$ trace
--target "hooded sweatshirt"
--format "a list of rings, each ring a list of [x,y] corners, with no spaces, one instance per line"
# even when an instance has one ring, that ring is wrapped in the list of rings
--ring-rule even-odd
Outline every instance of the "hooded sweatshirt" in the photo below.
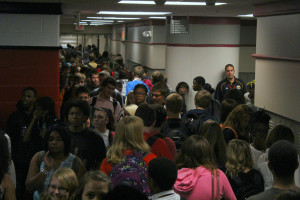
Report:
[[[211,171],[201,166],[195,169],[183,168],[178,170],[178,174],[177,179],[174,185],[174,191],[182,197],[187,200],[212,200],[212,176]],[[219,199],[223,198],[226,200],[236,200],[235,196],[228,180],[225,174],[220,170],[218,170],[219,182]],[[214,198],[217,199],[217,179],[214,175]]]

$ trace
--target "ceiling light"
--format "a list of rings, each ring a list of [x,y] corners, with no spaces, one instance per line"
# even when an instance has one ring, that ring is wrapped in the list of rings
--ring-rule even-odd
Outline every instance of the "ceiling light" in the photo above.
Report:
[[[115,22],[112,20],[82,20],[80,21],[87,22]]]
[[[79,22],[79,25],[87,25],[87,22]],[[78,23],[73,23],[75,25]]]
[[[133,20],[142,19],[140,18],[127,18],[113,17],[88,17],[86,18],[95,19],[106,19],[119,20],[119,19],[122,20]]]
[[[125,22],[123,21],[117,20],[119,21],[116,22]]]
[[[102,14],[106,15],[104,14],[120,15],[164,15],[171,14],[171,12],[134,12],[118,11],[101,11],[96,14]]]
[[[253,17],[253,14],[247,14],[245,15],[238,15],[238,17]]]
[[[206,4],[206,2],[190,2],[174,1],[166,1],[164,5],[174,5],[189,6],[193,6],[191,5],[198,6],[205,6]],[[151,5],[155,5],[155,2],[153,1],[121,1],[118,3],[125,4],[136,4]],[[215,3],[215,5],[223,5],[227,3],[225,3]]]
[[[166,19],[166,17],[150,17],[148,18],[157,19]]]

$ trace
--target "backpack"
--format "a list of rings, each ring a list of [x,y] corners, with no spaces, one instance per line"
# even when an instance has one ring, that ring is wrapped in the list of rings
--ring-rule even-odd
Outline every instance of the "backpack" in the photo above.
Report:
[[[97,99],[97,96],[93,96],[92,99],[92,103],[89,105],[92,107],[94,107],[96,103]],[[114,114],[117,106],[117,101],[114,97],[113,99],[113,104],[114,110]]]
[[[171,138],[174,142],[177,150],[180,149],[183,143],[188,136],[189,135],[180,129],[181,127],[173,129],[172,129],[168,127],[166,130],[164,130],[163,136]]]
[[[109,176],[111,179],[113,187],[115,187],[118,185],[126,185],[134,188],[147,195],[150,195],[150,190],[147,184],[146,179],[146,173],[147,169],[146,165],[144,161],[144,157],[146,153],[143,154],[135,150],[134,150],[131,155],[125,155],[120,164],[116,165],[113,166],[111,171],[110,172]]]
[[[256,194],[260,193],[264,191],[264,182],[262,177],[258,171],[251,169],[253,170],[251,176],[251,178],[242,178],[238,176],[232,177],[230,182],[236,185],[236,191],[234,191],[237,198],[237,200],[244,200]]]
[[[185,124],[189,131],[190,135],[195,135],[193,134],[201,135],[203,125],[204,121],[202,120],[208,115],[205,113],[201,114],[191,113],[186,116],[185,116],[183,120]]]

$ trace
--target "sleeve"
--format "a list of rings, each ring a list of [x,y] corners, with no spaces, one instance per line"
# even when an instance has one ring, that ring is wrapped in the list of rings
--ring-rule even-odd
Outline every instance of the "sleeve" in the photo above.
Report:
[[[119,120],[120,116],[122,116],[122,112],[123,112],[119,102],[117,102],[117,105],[115,109],[114,113],[115,125]]]
[[[273,184],[273,176],[267,165],[267,162],[263,162],[258,165],[258,170],[261,174],[263,178],[264,182],[264,189],[267,190],[271,188],[272,188]]]
[[[132,85],[131,87],[131,82],[128,82],[126,85],[126,97],[128,93],[133,90]]]
[[[101,163],[106,157],[106,150],[103,138],[101,136],[95,135],[98,136],[94,138],[95,143],[94,144],[95,147],[93,153],[93,160],[97,161],[96,162],[96,166],[93,166],[87,167],[87,170],[94,169],[99,169],[99,167]]]
[[[151,153],[149,153],[149,154],[145,156],[144,161],[147,167],[149,166],[149,162],[153,159],[157,157],[155,154]]]
[[[216,88],[215,95],[214,94],[214,99],[218,100],[220,103],[222,99],[222,94],[221,90],[220,83],[219,83]]]
[[[221,189],[222,188],[223,189],[222,194],[223,192],[223,198],[226,200],[236,200],[236,198],[231,186],[225,174],[220,170],[219,169],[220,177],[220,182],[222,185]]]
[[[106,158],[102,161],[101,165],[100,170],[101,171],[106,174],[109,175],[109,174],[112,169],[112,165],[107,162],[107,158]]]
[[[171,159],[169,160],[174,160],[174,158],[171,153],[167,145],[163,139],[159,138],[158,138],[154,144],[153,144],[151,148],[151,152],[155,154],[158,157],[165,157]]]
[[[243,94],[247,93],[247,89],[246,85],[243,80],[240,80],[243,85],[243,91],[242,89]]]

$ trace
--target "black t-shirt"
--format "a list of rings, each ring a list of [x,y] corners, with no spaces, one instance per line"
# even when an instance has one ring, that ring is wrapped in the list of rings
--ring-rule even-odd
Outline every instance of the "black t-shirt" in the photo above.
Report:
[[[104,142],[101,136],[97,135],[92,129],[88,128],[86,128],[86,129],[80,132],[73,133],[68,128],[68,132],[71,134],[72,140],[72,153],[78,156],[83,162],[84,163],[87,170],[99,170],[101,162],[106,156],[106,150]]]

